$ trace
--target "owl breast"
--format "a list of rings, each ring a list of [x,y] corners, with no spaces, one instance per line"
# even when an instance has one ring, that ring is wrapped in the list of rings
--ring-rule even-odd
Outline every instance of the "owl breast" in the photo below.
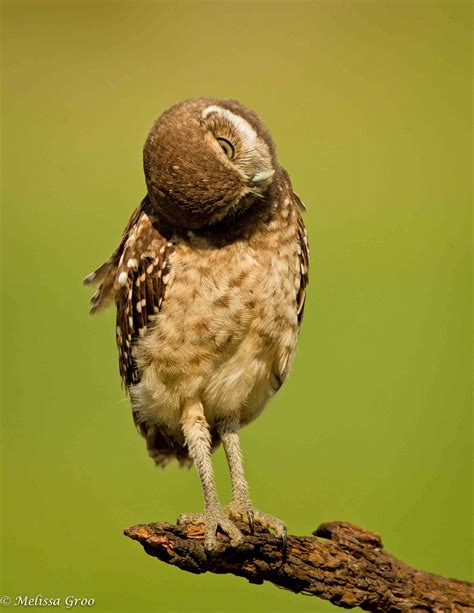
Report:
[[[255,418],[285,379],[295,351],[298,329],[296,302],[300,273],[297,241],[291,224],[283,237],[274,232],[251,240],[238,240],[218,249],[190,233],[188,240],[178,241],[170,263],[170,276],[167,293],[160,313],[146,336],[139,341],[136,354],[142,377],[131,393],[136,421],[165,427],[168,432],[178,432],[181,409],[186,398],[199,397],[203,404],[207,421],[211,427],[220,419],[235,415],[242,426]]]

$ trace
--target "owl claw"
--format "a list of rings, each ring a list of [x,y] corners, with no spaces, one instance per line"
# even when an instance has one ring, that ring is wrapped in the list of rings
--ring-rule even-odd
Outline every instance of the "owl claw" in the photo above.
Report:
[[[206,527],[206,531],[204,541],[204,547],[207,553],[211,555],[215,554],[218,545],[216,534],[219,528],[230,537],[230,545],[237,548],[243,541],[243,535],[237,527],[223,512],[221,508],[211,508],[204,513],[198,514],[183,514],[178,517],[177,521],[178,525],[202,524]]]
[[[247,515],[250,531],[253,535],[254,531],[254,512],[252,509],[248,509],[247,511]]]
[[[257,510],[252,507],[250,503],[229,503],[224,512],[231,518],[236,518],[244,521],[247,519],[251,533],[254,532],[255,523],[259,524],[265,528],[275,536],[281,538],[283,550],[286,548],[287,540],[287,529],[285,524],[280,520]]]
[[[191,524],[205,524],[205,516],[203,512],[199,514],[181,514],[178,516],[176,521],[177,525],[181,525],[185,526]]]

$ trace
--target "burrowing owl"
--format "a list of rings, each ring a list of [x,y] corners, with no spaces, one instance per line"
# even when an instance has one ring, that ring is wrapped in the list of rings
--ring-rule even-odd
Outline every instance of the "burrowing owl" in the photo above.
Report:
[[[113,300],[117,309],[117,339],[121,377],[130,397],[134,421],[146,441],[148,454],[161,467],[175,457],[181,464],[195,464],[201,480],[205,502],[204,514],[180,516],[179,521],[206,524],[205,546],[209,550],[216,548],[216,530],[223,529],[237,545],[243,536],[231,519],[237,517],[262,523],[285,540],[287,531],[283,522],[253,509],[244,475],[238,430],[256,418],[287,376],[294,355],[308,280],[308,242],[301,214],[303,206],[293,190],[288,174],[278,163],[273,140],[256,114],[236,101],[200,98],[177,104],[164,113],[154,124],[144,145],[144,169],[148,193],[132,215],[116,251],[96,272],[90,274],[84,282],[100,284],[91,301],[93,314]],[[222,441],[230,469],[233,495],[229,506],[221,507],[214,482],[211,453]]]

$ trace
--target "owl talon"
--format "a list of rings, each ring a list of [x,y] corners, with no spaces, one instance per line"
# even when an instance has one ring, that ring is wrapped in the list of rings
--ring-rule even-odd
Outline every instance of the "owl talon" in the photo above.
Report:
[[[247,515],[250,531],[253,535],[254,531],[254,512],[252,509],[248,509],[247,511]]]
[[[176,521],[177,525],[181,525],[185,526],[191,524],[206,524],[204,512],[199,514],[181,514],[178,516]]]
[[[221,509],[214,509],[200,514],[181,514],[177,519],[178,525],[186,525],[203,524],[206,528],[204,543],[204,547],[207,553],[212,554],[216,552],[218,544],[216,536],[217,530],[220,528],[224,533],[228,535],[231,547],[238,547],[243,541],[243,536],[241,532],[229,518],[224,515]]]
[[[235,503],[231,503],[225,508],[225,513],[231,518],[236,518],[244,521],[247,519],[251,533],[254,532],[255,523],[257,523],[264,527],[276,537],[281,538],[283,547],[285,549],[287,542],[287,529],[285,524],[279,519],[266,514],[255,509],[249,504]]]

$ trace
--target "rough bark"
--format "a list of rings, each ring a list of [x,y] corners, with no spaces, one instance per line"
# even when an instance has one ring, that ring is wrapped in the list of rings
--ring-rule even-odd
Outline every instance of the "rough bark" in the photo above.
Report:
[[[415,612],[474,611],[474,584],[453,579],[449,579],[410,567],[385,551],[378,535],[346,522],[323,523],[311,536],[289,536],[286,549],[282,550],[282,543],[256,524],[252,534],[246,525],[238,523],[245,536],[245,543],[238,548],[233,548],[225,535],[219,533],[219,547],[215,556],[206,554],[203,545],[204,527],[200,525],[183,527],[162,523],[135,526],[125,530],[125,535],[141,543],[147,553],[167,563],[193,573],[229,573],[245,578],[251,582],[260,584],[266,581],[295,592],[316,596],[344,608],[359,607],[367,611],[388,612],[408,611]]]

